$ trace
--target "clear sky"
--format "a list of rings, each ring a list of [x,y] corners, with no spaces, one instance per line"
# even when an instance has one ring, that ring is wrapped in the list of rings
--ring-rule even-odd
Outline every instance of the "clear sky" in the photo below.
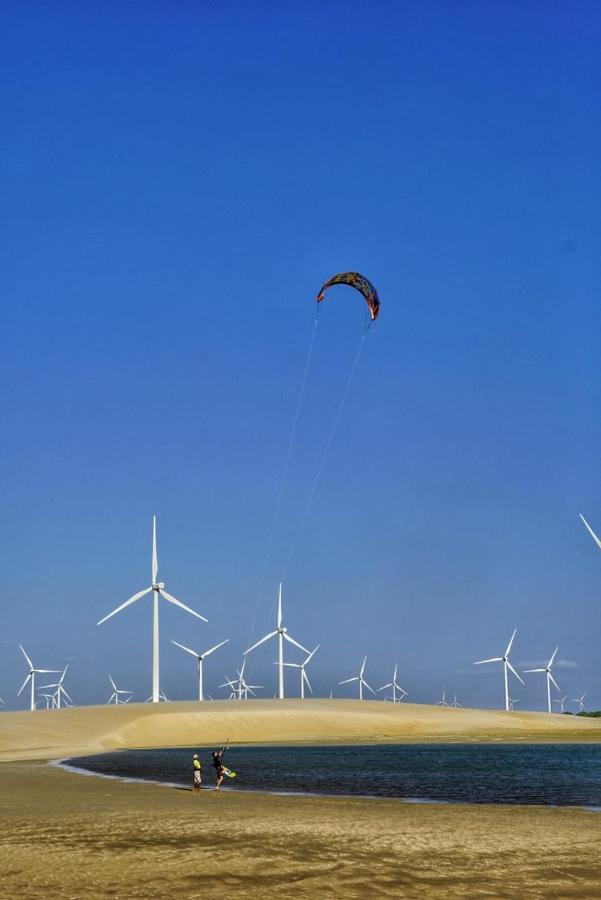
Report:
[[[160,575],[171,593],[210,618],[207,626],[177,610],[162,611],[162,688],[174,699],[194,696],[194,663],[169,644],[170,637],[202,650],[228,636],[231,642],[206,665],[208,692],[233,671],[249,641],[272,629],[277,582],[366,320],[360,297],[338,287],[323,308],[273,550],[261,591],[261,574],[319,286],[331,274],[349,268],[364,272],[379,288],[382,312],[366,346],[284,586],[286,625],[306,647],[321,643],[311,674],[319,694],[356,672],[365,653],[369,683],[384,684],[397,661],[400,682],[418,702],[456,691],[463,704],[500,705],[501,672],[472,667],[473,660],[502,653],[515,625],[514,664],[542,663],[560,643],[556,679],[571,697],[588,690],[591,705],[601,707],[601,555],[577,518],[581,510],[601,533],[600,306],[601,14],[597,3],[536,3],[133,3],[3,3],[0,28],[2,249],[0,342],[2,374],[0,694],[12,709],[27,705],[15,695],[26,673],[17,644],[22,641],[37,666],[58,668],[71,661],[67,688],[77,704],[107,699],[108,672],[142,699],[150,692],[151,606],[147,598],[97,629],[95,621],[149,582],[151,516],[158,514]],[[251,675],[273,691],[275,647],[254,654]],[[510,689],[526,708],[543,706],[543,679]]]

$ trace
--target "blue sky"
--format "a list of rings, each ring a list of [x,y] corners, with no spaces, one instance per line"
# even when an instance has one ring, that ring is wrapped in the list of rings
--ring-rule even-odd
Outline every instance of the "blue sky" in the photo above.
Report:
[[[361,300],[343,287],[323,307],[281,513],[263,588],[259,589],[277,490],[314,315],[314,295],[327,276],[350,267],[368,275],[378,287],[383,310],[365,348],[285,585],[285,611],[291,633],[308,647],[320,642],[311,680],[321,694],[354,672],[367,652],[369,683],[384,684],[395,662],[412,700],[433,701],[443,689],[476,706],[501,704],[501,673],[472,668],[472,660],[501,653],[517,624],[514,664],[544,661],[560,643],[557,679],[572,697],[588,690],[592,705],[601,706],[600,640],[601,556],[577,519],[579,510],[601,531],[600,227],[599,11],[596,4],[304,3],[288,9],[281,4],[63,4],[3,4],[1,46],[3,139],[0,149],[2,189],[1,357],[3,389],[0,694],[13,709],[25,704],[14,696],[25,674],[17,645],[22,642],[38,666],[58,667],[71,660],[70,692],[77,703],[103,700],[109,672],[143,697],[149,693],[151,616],[146,600],[97,629],[94,622],[148,582],[151,516],[159,516],[159,557],[166,588],[210,619],[205,626],[170,608],[162,617],[162,684],[171,697],[193,696],[193,663],[169,645],[169,637],[202,648],[231,637],[205,674],[209,692],[238,664],[245,645],[272,626],[277,582],[365,321]],[[262,647],[250,668],[261,683],[274,684],[273,652]],[[530,709],[543,706],[544,688],[534,676],[517,694]]]

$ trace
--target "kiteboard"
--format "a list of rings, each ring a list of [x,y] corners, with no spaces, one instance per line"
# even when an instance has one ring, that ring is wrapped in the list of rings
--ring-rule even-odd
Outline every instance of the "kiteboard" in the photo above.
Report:
[[[237,775],[237,773],[233,771],[226,767],[222,767],[222,770],[225,775],[230,778],[235,778]]]

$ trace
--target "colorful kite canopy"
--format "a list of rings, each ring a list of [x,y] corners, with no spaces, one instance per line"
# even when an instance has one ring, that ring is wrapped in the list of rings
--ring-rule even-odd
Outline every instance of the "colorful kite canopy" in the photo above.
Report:
[[[325,292],[332,286],[338,284],[346,284],[358,290],[364,297],[368,305],[370,312],[371,320],[375,321],[379,313],[380,303],[376,289],[367,278],[356,272],[344,272],[336,275],[329,279],[322,287],[316,298],[317,303],[321,302],[324,298]]]

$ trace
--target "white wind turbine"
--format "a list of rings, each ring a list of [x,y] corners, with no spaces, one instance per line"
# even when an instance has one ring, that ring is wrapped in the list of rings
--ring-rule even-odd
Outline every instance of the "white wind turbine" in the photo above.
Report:
[[[226,677],[226,682],[219,687],[230,687],[231,691],[229,700],[247,700],[249,693],[254,696],[254,690],[264,687],[260,685],[251,685],[247,684],[244,678],[244,673],[246,661],[244,659],[241,669],[237,671],[238,679],[232,680]]]
[[[392,694],[393,692],[392,700],[393,704],[397,702],[397,698],[396,693],[398,689],[400,695],[398,699],[398,702],[402,701],[403,698],[408,695],[406,691],[399,686],[397,682],[397,664],[394,668],[393,678],[391,682],[377,689],[377,693],[390,687],[392,687]]]
[[[52,688],[57,688],[52,696],[52,704],[53,708],[61,709],[61,699],[63,696],[67,702],[72,703],[72,701],[69,695],[62,685],[68,668],[68,663],[64,669],[57,683],[54,683],[41,686],[41,690]]]
[[[185,605],[180,601],[164,590],[164,582],[157,582],[158,570],[158,564],[156,534],[156,516],[153,516],[151,585],[133,596],[99,621],[96,625],[100,625],[147,594],[153,593],[153,654],[152,677],[152,695],[150,699],[155,703],[162,699],[160,688],[159,665],[159,595],[165,600],[189,613],[205,622],[209,621],[204,617]]]
[[[54,698],[54,696],[49,694],[43,694],[39,695],[46,701],[46,707],[45,705],[46,710],[50,709],[53,704]]]
[[[584,699],[586,695],[586,691],[580,698],[577,698],[571,701],[572,702],[579,704],[579,708],[578,711],[581,712],[585,710],[584,703]]]
[[[446,693],[447,692],[443,691],[441,700],[438,701],[436,705],[440,705],[442,707],[448,707],[449,705],[447,701],[446,700]]]
[[[528,670],[524,670],[525,673],[542,672],[546,673],[547,699],[548,709],[548,713],[552,713],[551,692],[551,682],[559,692],[561,690],[553,677],[551,669],[556,655],[558,651],[558,647],[556,647],[549,661],[545,667],[532,669]]]
[[[580,513],[580,517],[583,523],[593,539],[599,548],[601,549],[601,540],[595,533],[583,515]]]
[[[204,701],[203,690],[203,660],[230,640],[227,639],[205,651],[203,653],[199,653],[173,640],[171,642],[176,646],[196,658],[197,662],[198,682],[198,697],[199,701]]]
[[[552,702],[560,704],[560,713],[563,714],[565,710],[565,704],[568,699],[567,695],[560,699],[553,699]]]
[[[512,711],[514,710],[514,704],[518,703],[519,702],[519,698],[509,698],[509,710]]]
[[[127,690],[118,689],[111,675],[109,673],[108,677],[110,681],[113,691],[106,705],[112,704],[117,705],[121,705],[129,702],[135,693]],[[129,695],[127,699],[121,700],[119,695]]]
[[[281,581],[279,585],[278,602],[277,625],[276,630],[268,634],[244,651],[244,655],[249,653],[260,645],[273,637],[277,636],[279,649],[278,663],[279,683],[279,699],[284,699],[284,659],[283,642],[286,640],[308,655],[310,651],[295,640],[288,634],[288,630],[283,626],[282,609],[282,585]]]
[[[370,692],[375,695],[374,691],[364,679],[364,672],[367,660],[367,656],[365,656],[358,676],[352,677],[339,682],[340,685],[353,682],[358,680],[359,686],[359,699],[363,701],[363,686],[367,687]]]
[[[300,692],[301,700],[305,698],[304,690],[305,682],[312,695],[313,693],[312,688],[305,670],[306,666],[319,648],[319,643],[310,654],[306,658],[302,664],[294,663],[284,663],[285,666],[300,669]]]
[[[462,704],[457,700],[456,695],[457,694],[454,694],[453,701],[450,705],[450,707],[455,708],[462,708]]]
[[[44,674],[57,673],[61,670],[51,670],[35,668],[31,660],[25,651],[22,645],[18,644],[29,666],[29,673],[26,678],[17,695],[19,696],[29,681],[31,686],[30,699],[30,707],[31,711],[36,710],[35,695],[35,674]]]
[[[525,684],[523,680],[509,661],[509,654],[517,631],[517,627],[513,633],[503,656],[494,658],[487,659],[475,662],[474,665],[478,665],[495,662],[503,661],[504,680],[505,694],[505,710],[509,711],[510,708],[509,703],[508,678],[508,671],[509,669],[522,684]]]

